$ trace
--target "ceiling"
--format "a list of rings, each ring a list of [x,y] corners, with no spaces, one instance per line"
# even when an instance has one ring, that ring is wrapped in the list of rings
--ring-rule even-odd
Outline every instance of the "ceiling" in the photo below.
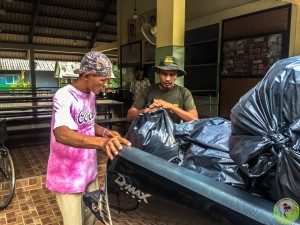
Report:
[[[0,0],[0,58],[8,58],[29,59],[30,56],[37,60],[74,61],[80,61],[84,54],[94,47],[100,46],[105,43],[111,43],[117,41],[117,5],[116,0],[90,0],[86,1],[80,0]],[[116,60],[117,55],[116,51],[105,52],[113,61]]]
[[[37,60],[72,61],[80,61],[85,53],[95,47],[100,47],[108,43],[112,43],[117,41],[117,0],[0,0],[0,58],[30,59],[30,56]],[[208,0],[186,0],[186,20],[190,21],[200,17],[250,3],[259,0],[214,0],[213,4]],[[104,53],[113,61],[118,61],[118,55],[117,49],[116,49]],[[125,0],[129,8],[134,6],[134,0]],[[150,1],[148,0],[139,0],[138,3]],[[281,0],[284,1],[300,1],[298,0]],[[264,0],[267,1],[277,1],[275,0]]]

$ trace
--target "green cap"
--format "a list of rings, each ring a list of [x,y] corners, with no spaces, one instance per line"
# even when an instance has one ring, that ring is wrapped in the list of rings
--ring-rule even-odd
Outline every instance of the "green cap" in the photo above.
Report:
[[[159,64],[159,66],[155,66],[153,67],[155,71],[155,72],[159,73],[159,70],[177,70],[179,72],[178,76],[182,76],[186,74],[186,72],[179,67],[179,61],[173,56],[164,56],[166,57],[162,58]]]

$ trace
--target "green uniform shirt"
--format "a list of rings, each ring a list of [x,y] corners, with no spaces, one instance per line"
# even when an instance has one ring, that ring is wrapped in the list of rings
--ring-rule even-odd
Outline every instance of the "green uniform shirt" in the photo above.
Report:
[[[153,85],[148,87],[141,92],[137,97],[133,105],[136,109],[140,110],[145,108],[148,103],[154,99],[160,99],[173,104],[174,105],[186,111],[191,111],[189,110],[197,109],[196,108],[191,92],[186,88],[175,84],[173,88],[171,90],[167,91],[162,90],[159,88],[159,84],[155,84]],[[166,109],[166,110],[173,121],[175,123],[180,123],[180,118],[174,113],[168,109]]]

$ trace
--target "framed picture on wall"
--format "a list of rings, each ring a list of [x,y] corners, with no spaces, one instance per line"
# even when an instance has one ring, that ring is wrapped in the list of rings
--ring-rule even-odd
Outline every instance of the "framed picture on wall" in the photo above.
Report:
[[[127,67],[140,65],[141,63],[141,50],[142,48],[140,40],[139,42],[134,42],[127,44],[121,46],[121,63],[122,67]]]
[[[153,11],[149,13],[149,20],[148,18],[149,24],[151,24],[152,27],[156,26],[157,22],[157,16],[156,11]]]
[[[223,47],[223,52],[222,59],[223,57],[222,76],[247,77],[260,77],[264,76],[269,69],[276,61],[280,60],[283,56],[282,48],[284,40],[283,41],[284,37],[283,33],[275,33],[277,34],[264,35],[252,37],[245,38],[237,40],[233,40],[225,41]]]
[[[136,37],[136,24],[134,19],[129,19],[128,22],[128,38],[129,42],[130,40],[134,40]]]
[[[140,31],[142,25],[146,22],[145,16],[143,15],[141,15],[138,20],[138,27]]]

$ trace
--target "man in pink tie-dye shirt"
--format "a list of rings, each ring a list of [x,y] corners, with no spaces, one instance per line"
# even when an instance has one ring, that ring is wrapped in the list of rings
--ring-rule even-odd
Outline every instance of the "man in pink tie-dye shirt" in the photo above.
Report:
[[[130,146],[130,142],[120,136],[118,132],[110,130],[100,126],[95,123],[96,114],[95,101],[95,97],[106,84],[110,78],[113,78],[112,67],[110,60],[102,53],[98,52],[89,52],[83,58],[78,72],[79,76],[75,82],[58,90],[53,98],[53,108],[51,128],[50,153],[48,164],[46,180],[46,187],[53,192],[54,192],[63,217],[64,225],[92,225],[95,221],[95,217],[88,208],[86,208],[82,202],[82,193],[89,192],[99,189],[97,177],[97,149],[104,150],[111,160],[122,148],[121,143]]]

